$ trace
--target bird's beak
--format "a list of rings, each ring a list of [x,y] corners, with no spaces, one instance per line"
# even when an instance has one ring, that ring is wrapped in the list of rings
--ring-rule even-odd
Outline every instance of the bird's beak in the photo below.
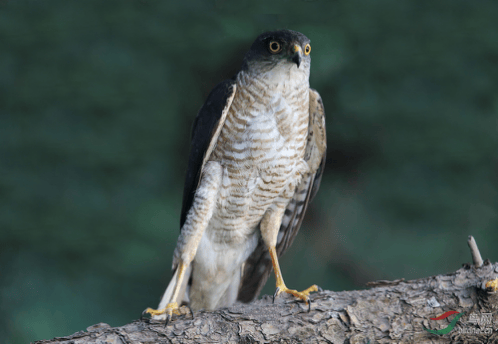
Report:
[[[302,60],[302,50],[300,46],[296,44],[295,44],[292,49],[292,50],[294,54],[292,57],[292,62],[296,63],[297,67],[298,68],[299,68]]]

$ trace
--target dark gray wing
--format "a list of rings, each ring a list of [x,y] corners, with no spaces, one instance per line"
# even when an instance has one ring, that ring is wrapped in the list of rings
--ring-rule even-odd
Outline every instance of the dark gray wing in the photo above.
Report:
[[[204,165],[208,159],[215,145],[236,91],[235,79],[230,79],[222,82],[213,89],[196,117],[193,125],[189,158],[183,195],[183,199],[180,223],[180,229],[183,227],[188,211],[192,205],[195,192],[198,186],[200,176]]]
[[[277,240],[276,250],[279,257],[284,254],[287,249],[292,243],[302,223],[309,202],[313,199],[317,192],[320,184],[325,165],[326,153],[326,143],[325,116],[323,104],[320,95],[314,90],[310,88],[310,118],[307,144],[305,154],[305,160],[310,167],[311,172],[304,176],[302,181],[296,188],[295,194],[287,207],[283,217]],[[243,274],[238,295],[238,300],[242,302],[250,302],[258,296],[265,284],[272,270],[272,262],[268,250],[261,237],[255,250],[247,260],[243,268]]]

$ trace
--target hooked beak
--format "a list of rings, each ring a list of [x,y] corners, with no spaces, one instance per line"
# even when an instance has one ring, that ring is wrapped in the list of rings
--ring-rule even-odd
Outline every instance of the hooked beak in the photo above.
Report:
[[[295,44],[292,49],[292,50],[294,54],[292,57],[292,62],[296,63],[297,67],[298,68],[299,68],[302,60],[302,50],[300,46],[296,44]]]

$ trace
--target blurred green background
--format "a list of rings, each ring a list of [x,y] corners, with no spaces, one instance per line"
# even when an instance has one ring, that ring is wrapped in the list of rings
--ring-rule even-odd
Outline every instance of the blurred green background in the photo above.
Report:
[[[256,36],[269,29],[289,28],[303,32],[312,40],[311,86],[321,92],[328,119],[328,156],[324,179],[295,243],[281,261],[286,283],[300,290],[314,283],[331,290],[363,288],[366,282],[377,279],[416,278],[453,271],[471,259],[466,242],[468,234],[474,235],[485,259],[498,260],[498,87],[498,2],[457,0],[423,1],[391,0],[279,1],[268,4],[252,1],[141,1],[32,1],[0,1],[0,343],[14,344],[67,335],[102,321],[117,327],[138,318],[145,307],[156,306],[170,278],[171,259],[178,233],[182,189],[192,121],[213,86],[238,71],[244,54]],[[274,292],[273,278],[264,289],[266,293]]]

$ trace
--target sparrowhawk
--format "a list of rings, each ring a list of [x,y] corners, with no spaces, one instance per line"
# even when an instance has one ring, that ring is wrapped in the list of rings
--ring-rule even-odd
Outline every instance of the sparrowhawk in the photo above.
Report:
[[[302,292],[286,288],[277,260],[292,243],[298,231],[308,204],[318,190],[325,162],[326,146],[325,115],[320,95],[309,86],[311,41],[303,34],[288,29],[260,34],[245,56],[241,70],[231,79],[222,82],[216,86],[199,112],[193,125],[190,154],[184,189],[181,217],[181,230],[173,258],[173,276],[156,311],[150,308],[145,311],[158,319],[169,319],[183,301],[193,309],[211,310],[231,305],[236,301],[250,302],[258,296],[273,267],[276,278],[276,295],[286,292],[309,303],[309,293],[318,289],[316,284]]]

